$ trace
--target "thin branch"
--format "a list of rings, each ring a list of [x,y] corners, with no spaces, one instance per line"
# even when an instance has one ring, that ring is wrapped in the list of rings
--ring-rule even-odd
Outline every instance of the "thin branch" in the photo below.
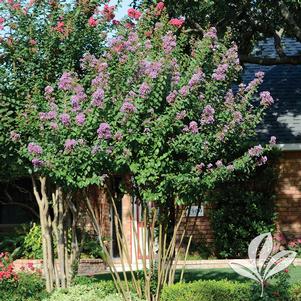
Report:
[[[280,57],[276,58],[260,57],[251,56],[245,55],[241,55],[239,56],[241,63],[246,63],[264,65],[268,66],[275,65],[279,65],[286,64],[293,65],[297,65],[301,64],[301,55],[291,56]]]
[[[35,179],[33,175],[31,176],[33,187],[33,191],[36,199],[39,205],[41,205],[41,197],[38,191],[37,184]]]
[[[24,208],[25,209],[29,210],[34,216],[35,214],[35,217],[39,218],[39,214],[32,208],[29,206],[25,204],[14,201],[11,201],[8,203],[1,201],[0,200],[0,204],[4,206],[16,205]]]
[[[275,49],[279,57],[285,57],[286,55],[283,49],[281,41],[282,36],[283,32],[283,29],[279,30],[281,31],[275,31],[274,34],[274,43]]]
[[[296,37],[299,39],[297,40],[301,40],[301,29],[298,25],[293,16],[289,10],[289,9],[283,1],[280,1],[279,4],[281,13],[284,18],[288,24],[292,26]]]

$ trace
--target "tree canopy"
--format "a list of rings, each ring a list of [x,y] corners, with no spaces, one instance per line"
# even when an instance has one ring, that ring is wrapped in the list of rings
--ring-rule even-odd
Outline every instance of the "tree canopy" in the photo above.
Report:
[[[220,36],[222,36],[230,29],[233,35],[233,39],[238,45],[240,57],[242,63],[253,63],[266,65],[281,64],[301,64],[301,55],[291,56],[286,55],[285,50],[282,46],[281,42],[281,38],[285,36],[294,38],[301,42],[301,2],[298,0],[284,0],[276,1],[270,0],[266,1],[242,0],[201,0],[197,1],[193,0],[166,0],[164,2],[171,17],[185,17],[185,23],[191,34],[198,35],[203,35],[204,31],[208,26],[215,26]],[[265,38],[274,38],[274,42],[278,57],[273,59],[269,58],[252,56],[251,52],[256,42]],[[133,1],[133,5],[148,4],[154,2],[148,0],[142,1]]]

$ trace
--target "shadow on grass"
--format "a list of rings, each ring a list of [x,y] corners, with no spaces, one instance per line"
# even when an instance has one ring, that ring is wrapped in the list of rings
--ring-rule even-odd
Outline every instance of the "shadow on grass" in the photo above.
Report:
[[[222,268],[219,269],[208,269],[190,270],[186,270],[184,274],[184,278],[185,282],[190,282],[200,280],[220,280],[225,279],[242,282],[246,282],[250,280],[235,273],[232,269]],[[294,267],[292,266],[289,272],[291,277],[290,279],[290,283],[294,283],[301,282],[301,267]],[[110,273],[106,273],[102,274],[93,276],[98,280],[112,280]],[[180,278],[181,271],[179,269],[176,274],[176,278],[175,281],[178,282]],[[126,275],[127,279],[131,279],[131,273],[127,271]],[[120,272],[120,278],[124,280],[124,275]]]

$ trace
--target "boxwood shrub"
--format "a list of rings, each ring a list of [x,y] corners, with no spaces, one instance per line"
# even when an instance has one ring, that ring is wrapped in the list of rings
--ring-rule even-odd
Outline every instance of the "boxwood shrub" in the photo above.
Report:
[[[232,281],[224,280],[219,281],[211,280],[206,281],[198,281],[190,283],[178,283],[174,285],[164,288],[161,297],[160,301],[215,301],[251,301],[251,293],[252,289],[250,283],[241,283]]]

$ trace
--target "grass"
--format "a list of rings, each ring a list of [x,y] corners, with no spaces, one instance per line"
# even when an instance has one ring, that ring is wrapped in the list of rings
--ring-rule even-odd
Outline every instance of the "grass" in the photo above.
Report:
[[[209,269],[191,270],[187,270],[184,275],[185,282],[189,282],[199,280],[223,280],[221,279],[235,280],[241,282],[251,281],[250,280],[237,274],[230,268],[220,268],[216,269]],[[290,277],[291,275],[290,282],[291,283],[301,282],[301,266],[294,267],[292,266],[289,271]],[[98,275],[95,277],[99,280],[112,280],[111,275],[107,273],[105,274]],[[179,271],[177,276],[176,280],[179,279],[180,271]],[[127,273],[127,275],[130,279],[130,273]]]

